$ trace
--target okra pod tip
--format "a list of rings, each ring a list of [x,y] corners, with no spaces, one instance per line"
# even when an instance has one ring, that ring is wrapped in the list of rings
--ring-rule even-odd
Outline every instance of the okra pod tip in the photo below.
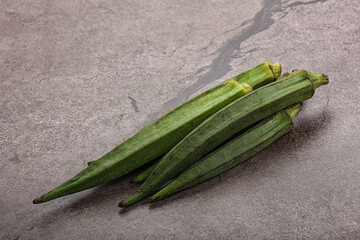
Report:
[[[33,204],[37,204],[45,202],[44,201],[42,197],[39,197],[33,200]]]
[[[140,190],[139,190],[136,192],[128,198],[122,201],[118,204],[118,207],[123,208],[125,208],[134,204],[138,202],[146,197],[146,194],[144,197],[144,193]]]
[[[301,108],[302,107],[302,103],[300,103],[302,102],[295,104],[289,107],[282,111],[286,112],[284,113],[287,115],[293,120],[295,116]]]

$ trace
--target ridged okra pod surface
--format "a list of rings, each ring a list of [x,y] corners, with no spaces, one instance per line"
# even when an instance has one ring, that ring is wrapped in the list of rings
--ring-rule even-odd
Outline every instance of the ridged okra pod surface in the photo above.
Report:
[[[291,131],[293,126],[293,119],[296,114],[301,108],[301,104],[299,103],[278,112],[256,124],[248,130],[208,155],[186,170],[167,186],[151,197],[151,201],[155,201],[160,200],[176,192],[189,188],[218,175],[234,167],[240,163],[250,158],[266,148],[282,136]]]
[[[281,64],[265,62],[224,82],[186,102],[150,124],[133,136],[96,161],[91,161],[87,168],[68,181],[33,201],[35,203],[42,203],[63,196],[77,192],[108,182],[124,175],[140,167],[166,153],[183,138],[206,119],[222,108],[256,88],[260,87],[275,80],[279,76],[281,69]]]
[[[169,152],[165,155],[152,173],[139,189],[136,193],[119,203],[119,207],[127,207],[141,200],[157,190],[164,184],[200,159],[219,145],[237,133],[258,121],[269,116],[274,113],[291,105],[308,99],[312,97],[316,88],[322,85],[327,84],[328,80],[325,75],[309,73],[305,70],[297,71],[280,81],[269,84],[233,102],[206,120],[182,140]]]

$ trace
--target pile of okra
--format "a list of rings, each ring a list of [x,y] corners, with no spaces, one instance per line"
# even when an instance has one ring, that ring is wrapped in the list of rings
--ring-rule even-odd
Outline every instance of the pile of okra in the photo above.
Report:
[[[294,70],[290,73],[281,74],[281,67],[279,63],[264,62],[221,83],[184,103],[153,122],[97,160],[88,162],[88,166],[74,177],[33,201],[34,204],[42,203],[100,185],[125,175],[131,172],[146,167],[133,180],[133,182],[143,182],[136,192],[119,203],[119,207],[127,207],[149,197],[150,201],[157,201],[179,191],[196,185],[204,181],[219,175],[255,155],[292,130],[293,126],[293,119],[302,106],[301,102],[305,101],[313,96],[317,88],[328,83],[328,79],[326,75],[319,73],[314,73],[304,70]]]

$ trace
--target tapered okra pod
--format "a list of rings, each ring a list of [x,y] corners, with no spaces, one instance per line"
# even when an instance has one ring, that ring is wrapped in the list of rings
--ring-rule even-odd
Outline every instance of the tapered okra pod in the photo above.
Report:
[[[96,161],[91,161],[88,167],[71,179],[54,189],[33,201],[35,204],[45,202],[66,195],[81,191],[115,179],[124,175],[140,167],[166,153],[196,127],[213,114],[230,103],[251,91],[264,85],[274,81],[280,74],[281,68],[280,64],[265,62],[224,82],[186,102],[150,124],[135,135],[122,143],[114,149]]]
[[[301,104],[298,103],[276,113],[268,118],[264,119],[248,130],[208,155],[186,170],[168,185],[151,197],[150,201],[155,201],[160,200],[174,193],[184,189],[189,188],[218,175],[232,168],[255,155],[267,147],[279,138],[292,130],[293,126],[293,119],[296,114],[301,108]]]
[[[327,77],[322,74],[316,74],[302,70],[293,73],[281,80],[267,85],[235,101],[219,111],[206,120],[189,134],[165,155],[155,169],[139,189],[136,193],[119,203],[119,207],[126,207],[136,203],[146,197],[158,190],[162,185],[178,175],[208,153],[237,133],[250,126],[256,122],[269,116],[278,111],[298,102],[303,101],[312,97],[317,87],[328,83]]]
[[[158,163],[159,163],[161,159],[159,159],[159,160],[155,162],[148,167],[143,171],[141,172],[137,175],[136,176],[132,181],[133,182],[141,182],[145,181],[152,172],[156,167]]]
[[[146,180],[159,163],[161,159],[159,159],[159,160],[150,165],[150,166],[143,171],[138,174],[133,180],[133,182],[142,182]],[[289,73],[284,73],[286,74],[283,74],[277,78],[277,81],[279,81],[289,76]],[[293,70],[293,73],[299,71],[297,70]]]

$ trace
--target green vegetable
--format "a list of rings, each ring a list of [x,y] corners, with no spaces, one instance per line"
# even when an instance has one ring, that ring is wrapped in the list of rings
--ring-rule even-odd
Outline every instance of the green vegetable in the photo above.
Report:
[[[279,63],[273,63],[265,62],[224,82],[188,101],[168,113],[159,119],[153,122],[136,134],[96,161],[89,162],[89,166],[84,170],[71,179],[54,189],[33,201],[34,204],[42,203],[63,196],[84,190],[118,178],[140,167],[166,153],[190,132],[206,119],[219,110],[230,103],[251,91],[275,80],[280,75],[281,67]]]
[[[301,102],[278,112],[270,117],[261,121],[242,134],[216,150],[202,159],[194,165],[189,168],[168,185],[151,197],[150,201],[155,201],[160,200],[174,193],[184,189],[189,188],[218,175],[234,167],[244,161],[255,155],[267,147],[279,138],[292,130],[293,126],[293,119],[296,114],[301,108]]]
[[[258,121],[267,117],[278,111],[296,103],[303,101],[312,97],[316,88],[328,83],[327,75],[311,73],[303,70],[293,73],[279,81],[267,85],[235,101],[219,111],[206,120],[189,134],[165,155],[152,173],[143,184],[136,193],[119,203],[119,207],[126,207],[136,203],[156,191],[163,185],[189,167],[218,146],[237,133]]]
[[[145,181],[152,172],[156,167],[158,163],[159,163],[161,159],[159,159],[159,160],[152,164],[147,168],[143,171],[138,174],[132,181],[133,182],[141,182]]]
[[[146,169],[137,175],[133,180],[133,182],[142,182],[146,180],[150,175],[160,161],[162,159],[160,159],[151,165]],[[286,73],[277,78],[277,81],[279,81],[289,76],[289,73]],[[292,71],[295,72],[299,70],[297,70]]]

